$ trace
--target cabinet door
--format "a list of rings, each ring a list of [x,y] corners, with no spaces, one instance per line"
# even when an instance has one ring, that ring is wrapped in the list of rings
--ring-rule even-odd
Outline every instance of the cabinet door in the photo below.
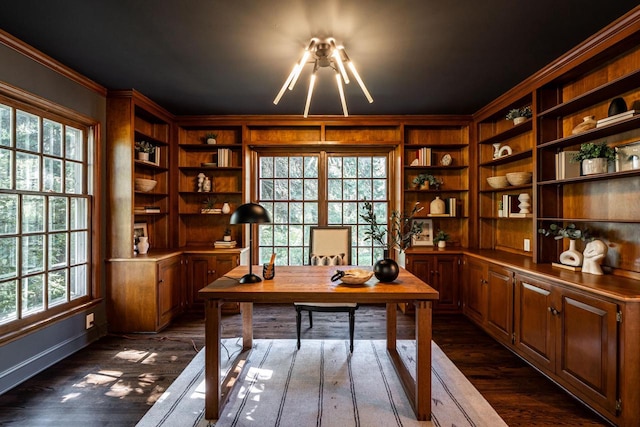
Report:
[[[435,266],[431,272],[431,276],[436,287],[439,293],[439,297],[438,301],[434,303],[434,311],[451,312],[459,310],[459,292],[460,288],[459,277],[459,256],[455,255],[439,255],[435,257]]]
[[[527,277],[516,275],[515,316],[515,344],[516,348],[539,367],[553,373],[555,360],[555,343],[553,339],[554,323],[555,317],[551,310],[555,310],[552,293],[552,285],[537,280],[535,281]]]
[[[562,288],[561,307],[556,308],[561,331],[557,334],[556,344],[560,350],[556,368],[557,374],[569,384],[576,387],[576,391],[615,414],[615,407],[617,384],[617,349],[618,333],[617,314],[618,308],[616,304]]]
[[[217,260],[215,255],[190,255],[188,259],[189,269],[188,298],[188,305],[192,308],[195,306],[203,306],[203,303],[198,294],[199,290],[203,288],[216,279]]]
[[[490,265],[488,271],[487,298],[487,305],[486,326],[488,331],[497,339],[507,343],[512,343],[513,321],[513,287],[512,272],[495,265]]]
[[[167,325],[180,310],[181,302],[181,278],[182,274],[181,267],[181,257],[175,257],[170,259],[162,261],[158,263],[158,288],[157,295],[158,299],[157,303],[158,307],[158,327],[161,328]]]
[[[484,323],[486,312],[486,289],[488,267],[487,263],[471,258],[467,258],[465,265],[465,274],[463,298],[463,313],[482,326]]]

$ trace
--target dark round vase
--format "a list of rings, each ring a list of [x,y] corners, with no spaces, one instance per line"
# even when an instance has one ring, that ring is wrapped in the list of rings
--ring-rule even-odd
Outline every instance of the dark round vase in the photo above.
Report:
[[[612,100],[609,107],[608,112],[608,117],[613,116],[627,111],[627,107],[626,103],[624,99],[620,97],[617,97]]]
[[[395,280],[398,276],[399,272],[399,268],[397,263],[393,259],[385,258],[376,262],[373,269],[375,277],[381,282],[391,282]]]

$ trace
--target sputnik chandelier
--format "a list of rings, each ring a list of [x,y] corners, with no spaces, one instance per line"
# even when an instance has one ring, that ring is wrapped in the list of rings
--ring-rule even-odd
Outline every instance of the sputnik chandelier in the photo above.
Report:
[[[349,84],[350,80],[346,70],[348,67],[370,104],[374,101],[352,62],[346,53],[343,46],[337,46],[333,37],[323,40],[313,37],[305,50],[299,62],[295,64],[293,69],[274,100],[273,102],[276,106],[284,94],[286,89],[293,90],[305,64],[313,64],[313,71],[310,80],[304,112],[305,119],[308,114],[317,74],[318,69],[322,67],[331,67],[335,72],[335,76],[344,116],[348,116],[348,111],[345,97],[343,84]]]

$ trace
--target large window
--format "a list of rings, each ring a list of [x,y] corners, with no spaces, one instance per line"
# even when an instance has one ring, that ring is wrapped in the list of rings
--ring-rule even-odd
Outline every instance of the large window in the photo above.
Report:
[[[259,202],[271,213],[273,223],[260,225],[258,242],[260,263],[267,263],[272,253],[277,253],[277,264],[298,265],[308,264],[309,227],[316,225],[352,225],[352,265],[372,265],[374,260],[382,258],[382,248],[365,239],[366,225],[360,217],[364,200],[372,201],[378,218],[387,218],[389,209],[388,154],[344,154],[319,152],[321,153],[271,155],[267,153],[259,155],[258,180]]]
[[[7,102],[0,104],[0,331],[9,329],[15,322],[37,321],[49,315],[79,303],[89,295],[90,261],[90,199],[87,178],[88,128],[76,123],[35,111],[26,111]]]

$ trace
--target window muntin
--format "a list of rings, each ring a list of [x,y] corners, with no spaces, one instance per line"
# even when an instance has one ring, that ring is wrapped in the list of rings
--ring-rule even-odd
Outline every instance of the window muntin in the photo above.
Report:
[[[272,224],[261,224],[259,228],[258,245],[259,263],[268,262],[272,253],[276,253],[278,264],[303,265],[308,263],[309,227],[319,225],[322,217],[327,225],[349,225],[353,226],[351,259],[353,265],[372,265],[374,260],[382,257],[383,249],[364,239],[366,226],[360,217],[363,200],[373,201],[379,218],[386,218],[389,207],[388,174],[388,154],[341,154],[311,153],[302,155],[272,154],[266,153],[259,156],[258,179],[259,202],[272,214]],[[320,168],[320,162],[324,157],[326,164]],[[321,194],[321,188],[325,189],[326,194]]]
[[[48,310],[72,304],[81,297],[90,295],[90,260],[91,234],[89,228],[91,220],[89,187],[86,180],[90,162],[86,158],[89,129],[81,125],[69,126],[69,122],[31,111],[25,111],[0,103],[0,327],[5,331],[13,321],[43,319]]]

